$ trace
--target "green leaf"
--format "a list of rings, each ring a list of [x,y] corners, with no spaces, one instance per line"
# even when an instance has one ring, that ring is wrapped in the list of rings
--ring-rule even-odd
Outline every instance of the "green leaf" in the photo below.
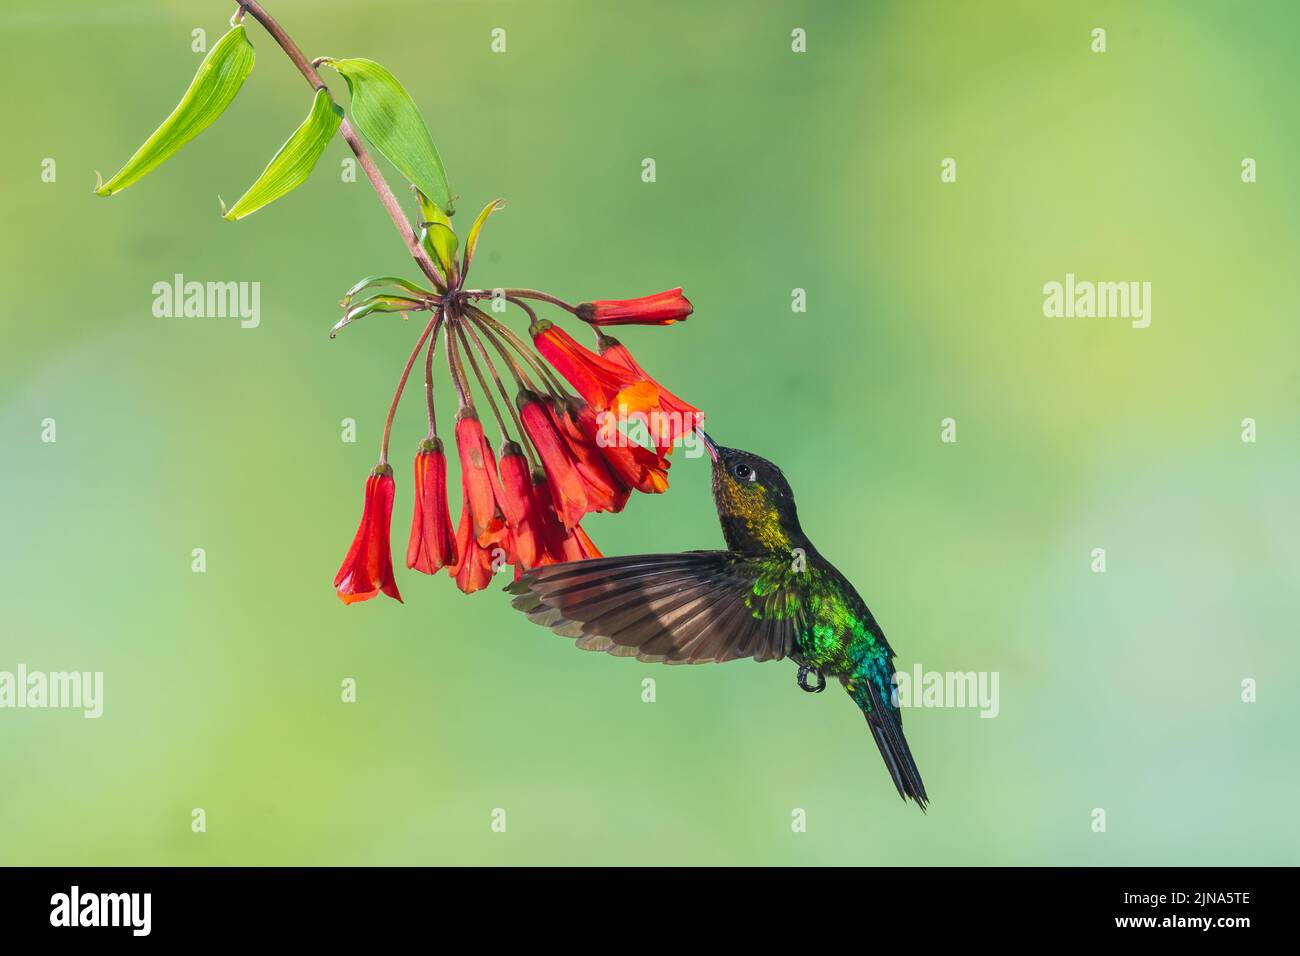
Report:
[[[367,289],[379,287],[394,286],[401,288],[417,296],[433,296],[433,292],[400,277],[392,276],[370,276],[358,281],[344,294],[341,304],[345,309],[349,307],[353,298],[359,293]]]
[[[504,201],[496,198],[483,209],[473,223],[467,237],[464,255],[463,273],[468,274],[472,259],[478,240],[479,235],[485,223],[491,214],[504,206]]]
[[[451,224],[450,217],[436,204],[417,188],[416,192],[423,220],[420,235],[421,243],[441,268],[449,279],[457,269],[456,256],[458,245],[458,238]]]
[[[98,195],[108,196],[127,188],[163,163],[218,118],[233,100],[253,67],[254,51],[242,23],[232,28],[212,47],[179,104],[117,174],[107,182],[98,182],[95,191]]]
[[[346,79],[351,94],[350,117],[366,139],[414,185],[448,215],[453,213],[450,191],[443,166],[428,130],[415,103],[394,76],[385,68],[372,60],[360,58],[338,59],[324,58],[320,62],[332,67]]]
[[[316,93],[308,116],[278,151],[252,186],[224,215],[227,220],[234,221],[241,219],[285,195],[306,181],[323,151],[339,127],[343,114],[342,110],[334,104],[327,89],[319,89]]]
[[[427,300],[409,298],[391,295],[376,295],[357,306],[350,308],[339,322],[331,330],[328,336],[332,339],[346,326],[356,320],[377,312],[384,313],[423,311],[431,306]]]

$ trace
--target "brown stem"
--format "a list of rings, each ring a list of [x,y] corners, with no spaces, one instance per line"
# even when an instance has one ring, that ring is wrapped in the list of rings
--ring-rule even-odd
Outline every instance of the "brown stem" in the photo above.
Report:
[[[537,466],[538,461],[534,456],[531,444],[518,411],[496,370],[494,365],[475,328],[474,321],[465,322],[464,328],[481,355],[509,413],[516,427],[528,458],[530,469]],[[524,387],[513,361],[506,352],[502,351],[502,355],[511,364],[517,386],[520,390]],[[489,335],[485,328],[484,334]]]
[[[428,278],[442,287],[447,288],[446,278],[421,245],[398,200],[350,123],[346,117],[340,121],[339,132],[352,150],[375,190],[410,254]],[[266,29],[312,86],[316,90],[329,90],[315,68],[275,19],[255,0],[241,0],[240,9],[248,12]]]
[[[514,331],[480,309],[470,306],[470,310],[484,323],[513,347],[537,372],[550,391],[557,397],[566,397],[567,393],[545,362],[540,359]]]
[[[494,414],[503,443],[512,440],[498,406],[495,397],[490,389],[482,372],[466,339],[464,323],[458,323],[456,327],[457,334],[469,363],[482,390],[485,395]]]
[[[425,385],[427,412],[429,427],[428,438],[432,439],[437,437],[437,429],[434,396],[434,387],[432,369],[432,365],[437,339],[437,327],[429,337],[425,363]],[[443,313],[439,311],[439,322],[441,323]]]
[[[531,379],[504,344],[488,325],[471,309],[466,314],[470,321],[494,347],[497,352],[506,363],[518,389],[536,390]]]
[[[433,331],[441,319],[441,313],[437,313],[432,317],[422,333],[407,360],[389,409],[385,422],[381,443],[379,461],[381,465],[388,463],[388,450],[392,426],[398,405],[414,363],[425,341]]]
[[[463,366],[460,360],[456,337],[452,332],[457,320],[452,316],[444,327],[444,334],[449,370],[457,396],[460,410],[467,408],[473,410],[473,404]]]
[[[557,306],[576,316],[579,314],[577,307],[545,292],[531,289],[503,289],[501,291],[506,299],[523,298],[544,301]],[[466,294],[476,298],[490,298],[494,293],[490,290],[467,290]]]
[[[504,300],[514,305],[524,311],[529,318],[530,324],[530,335],[532,329],[539,321],[536,312],[525,302],[515,297],[507,295]],[[557,395],[564,395],[564,387],[558,383],[558,379],[550,372],[549,367],[545,367],[548,378]]]

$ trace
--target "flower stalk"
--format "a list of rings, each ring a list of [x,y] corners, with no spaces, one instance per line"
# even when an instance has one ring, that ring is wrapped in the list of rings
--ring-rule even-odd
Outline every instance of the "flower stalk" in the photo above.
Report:
[[[397,412],[416,362],[423,357],[427,430],[416,446],[413,474],[415,496],[406,565],[428,575],[445,569],[463,592],[480,591],[507,564],[519,574],[533,566],[600,556],[581,523],[592,512],[621,512],[633,492],[664,492],[672,444],[696,427],[703,416],[644,372],[623,345],[601,335],[598,354],[581,346],[537,309],[545,306],[591,325],[665,325],[684,320],[693,309],[679,288],[645,297],[572,303],[550,292],[529,288],[482,289],[466,285],[484,225],[504,204],[499,198],[487,203],[461,238],[452,222],[454,199],[440,158],[418,107],[394,75],[372,59],[307,56],[259,0],[239,0],[228,32],[212,49],[177,107],[116,176],[96,184],[100,195],[114,195],[149,173],[219,118],[250,76],[255,61],[246,21],[255,20],[271,36],[312,89],[311,110],[226,217],[239,222],[284,197],[306,180],[335,132],[347,143],[422,277],[418,283],[395,275],[372,275],[352,285],[341,298],[342,314],[329,337],[365,316],[429,314],[401,370],[384,419],[377,463],[366,478],[361,522],[333,583],[345,605],[368,600],[382,593],[401,601],[393,567],[389,536],[396,484],[389,452]],[[454,431],[463,502],[460,518],[453,531],[448,500],[447,460],[451,453],[439,436],[435,397],[435,362],[439,337],[457,404]],[[478,305],[489,298],[520,310],[529,322],[526,338]],[[411,219],[375,158],[381,157],[410,184],[416,208]],[[650,428],[650,441],[629,441],[627,418],[675,415],[670,426]],[[348,83],[347,111],[340,108],[318,69],[334,70]],[[496,438],[488,436],[475,405],[476,395],[491,408]]]

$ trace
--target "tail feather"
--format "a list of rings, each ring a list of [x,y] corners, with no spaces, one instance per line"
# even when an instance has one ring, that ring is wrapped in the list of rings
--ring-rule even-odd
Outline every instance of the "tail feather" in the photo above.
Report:
[[[905,800],[911,798],[925,813],[929,800],[924,785],[903,733],[900,712],[882,697],[873,681],[867,680],[865,684],[869,691],[870,710],[863,708],[865,716],[881,754],[901,797]]]

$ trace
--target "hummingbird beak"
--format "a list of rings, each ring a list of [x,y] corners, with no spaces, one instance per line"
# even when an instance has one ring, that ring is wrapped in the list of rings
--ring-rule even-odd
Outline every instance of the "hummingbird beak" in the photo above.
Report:
[[[702,429],[696,428],[696,432],[702,441],[713,462],[718,462],[718,447],[710,437]]]

